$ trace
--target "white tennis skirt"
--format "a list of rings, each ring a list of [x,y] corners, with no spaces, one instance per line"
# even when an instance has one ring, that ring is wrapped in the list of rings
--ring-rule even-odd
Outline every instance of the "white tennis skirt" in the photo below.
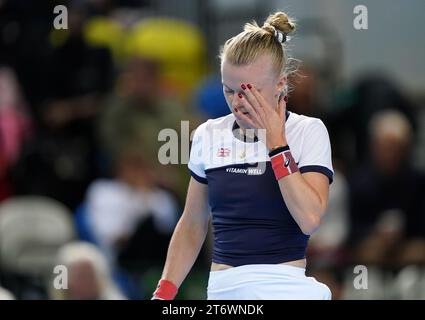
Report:
[[[253,265],[246,265],[219,271],[211,271],[208,282],[207,297],[208,300],[330,300],[332,295],[330,289],[324,284],[319,282],[312,277],[306,277],[304,268],[278,264],[257,264]]]

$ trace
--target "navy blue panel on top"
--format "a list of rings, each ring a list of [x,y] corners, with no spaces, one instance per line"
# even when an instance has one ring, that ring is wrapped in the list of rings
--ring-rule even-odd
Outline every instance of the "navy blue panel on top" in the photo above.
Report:
[[[270,162],[256,164],[239,164],[205,170],[208,182],[209,201],[211,208],[214,232],[213,262],[235,266],[250,264],[273,264],[296,260],[304,258],[309,236],[304,235],[291,215],[283,199]]]
[[[315,165],[311,165],[307,166],[304,166],[300,168],[299,167],[300,173],[313,172],[318,172],[323,174],[328,177],[329,181],[329,183],[330,185],[333,181],[333,172],[329,169],[327,167]]]

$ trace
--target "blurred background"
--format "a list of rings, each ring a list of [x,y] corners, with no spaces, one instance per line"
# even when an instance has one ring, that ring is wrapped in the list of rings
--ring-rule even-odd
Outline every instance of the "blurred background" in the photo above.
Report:
[[[398,1],[312,0],[61,0],[0,0],[0,299],[149,299],[160,276],[169,239],[183,208],[189,175],[186,164],[160,165],[158,161],[158,132],[164,128],[175,128],[180,134],[180,120],[190,120],[190,131],[207,119],[229,114],[220,83],[218,52],[225,40],[240,32],[244,23],[255,19],[261,24],[269,13],[281,9],[297,19],[298,29],[288,44],[291,56],[301,60],[299,73],[291,78],[293,89],[289,97],[288,110],[322,119],[330,132],[335,173],[330,195],[329,208],[321,229],[311,238],[308,254],[308,274],[327,284],[332,290],[334,299],[425,299],[425,21],[423,17],[425,2],[421,0]],[[179,299],[204,299],[210,261],[209,239],[179,293]],[[368,30],[355,30],[353,7],[364,4],[368,10]],[[58,4],[68,8],[68,29],[55,29],[52,22],[59,15],[53,11]],[[357,264],[367,266],[367,289],[356,289],[354,268]],[[55,289],[60,272],[54,269],[58,264],[68,267],[68,290]]]

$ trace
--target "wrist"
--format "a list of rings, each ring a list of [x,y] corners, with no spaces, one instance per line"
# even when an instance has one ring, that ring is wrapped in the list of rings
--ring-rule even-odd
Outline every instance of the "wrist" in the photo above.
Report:
[[[172,282],[168,280],[162,279],[158,282],[158,283],[157,287],[153,295],[153,300],[173,300],[177,294],[178,290],[177,286]]]
[[[272,167],[275,175],[276,180],[279,180],[295,172],[299,171],[298,165],[296,163],[291,153],[289,146],[280,146],[269,152],[269,156],[271,160]]]
[[[278,148],[279,147],[283,146],[287,146],[288,144],[285,138],[281,139],[272,140],[271,138],[269,143],[267,143],[267,148],[269,151],[269,152],[274,150]]]
[[[268,151],[269,157],[272,157],[273,155],[278,153],[282,151],[289,150],[289,146],[286,144],[278,144],[280,145],[276,145],[270,148],[268,148]]]

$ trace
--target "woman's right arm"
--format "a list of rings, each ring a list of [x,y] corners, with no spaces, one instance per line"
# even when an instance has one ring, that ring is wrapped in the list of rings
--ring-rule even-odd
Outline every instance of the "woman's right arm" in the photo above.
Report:
[[[207,185],[197,181],[192,177],[190,180],[186,200],[184,211],[175,229],[169,245],[166,261],[162,275],[162,279],[167,280],[175,284],[178,288],[186,277],[193,265],[200,251],[208,231],[209,213],[206,209],[207,197]]]

